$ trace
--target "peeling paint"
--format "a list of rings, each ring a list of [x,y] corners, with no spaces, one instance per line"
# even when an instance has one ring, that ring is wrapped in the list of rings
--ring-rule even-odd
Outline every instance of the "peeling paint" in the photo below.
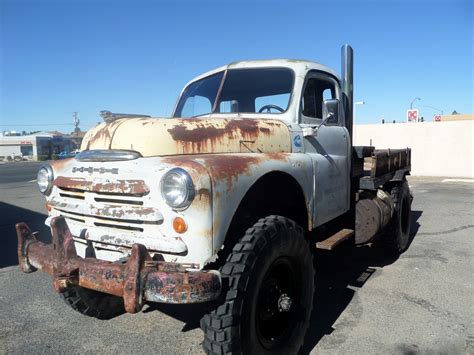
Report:
[[[62,188],[102,193],[107,193],[126,194],[142,196],[148,194],[150,191],[148,187],[143,180],[121,180],[119,179],[111,181],[106,181],[102,182],[98,180],[91,181],[81,178],[74,178],[59,176],[54,180],[53,185]]]
[[[231,153],[250,152],[291,152],[291,139],[288,126],[282,121],[266,119],[251,119],[243,118],[239,119],[203,118],[185,119],[132,118],[125,120],[117,120],[107,125],[102,124],[92,129],[87,142],[83,144],[82,149],[132,149],[141,153],[143,157],[156,156],[165,156],[185,154]]]

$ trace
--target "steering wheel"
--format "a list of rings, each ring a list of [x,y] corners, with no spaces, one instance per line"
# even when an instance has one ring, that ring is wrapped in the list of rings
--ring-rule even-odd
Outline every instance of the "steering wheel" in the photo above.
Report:
[[[261,107],[258,112],[261,113],[266,109],[268,114],[269,112],[270,114],[270,110],[273,109],[280,111],[282,114],[285,110],[277,105],[269,104]]]

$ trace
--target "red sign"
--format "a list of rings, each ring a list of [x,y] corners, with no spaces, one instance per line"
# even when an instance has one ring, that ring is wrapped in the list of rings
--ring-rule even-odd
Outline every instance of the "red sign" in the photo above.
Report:
[[[411,110],[407,110],[407,122],[418,122],[418,109],[409,109]]]
[[[441,115],[437,114],[433,116],[434,120],[434,121],[439,122],[441,121]]]

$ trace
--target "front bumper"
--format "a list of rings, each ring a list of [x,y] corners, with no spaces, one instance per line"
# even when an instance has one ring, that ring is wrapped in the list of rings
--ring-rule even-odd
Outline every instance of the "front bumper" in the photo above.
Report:
[[[18,240],[18,253],[19,265],[22,271],[27,273],[42,270],[54,277],[53,286],[57,292],[65,292],[69,287],[79,286],[124,298],[125,311],[132,313],[139,312],[145,302],[157,302],[178,304],[207,302],[216,299],[219,295],[222,287],[220,273],[214,270],[204,271],[187,271],[194,265],[153,261],[143,244],[133,244],[131,254],[126,263],[114,263],[92,258],[82,258],[77,255],[72,237],[64,217],[56,217],[51,220],[52,244],[45,244],[37,240],[37,235],[31,232],[26,223],[20,223],[16,225]]]

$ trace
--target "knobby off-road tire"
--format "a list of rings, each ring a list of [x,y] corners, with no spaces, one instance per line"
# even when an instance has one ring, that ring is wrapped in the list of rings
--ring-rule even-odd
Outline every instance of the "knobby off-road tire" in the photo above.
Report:
[[[391,197],[394,203],[394,211],[392,218],[387,227],[385,235],[383,239],[386,250],[390,253],[401,254],[408,248],[410,241],[411,206],[412,198],[407,181],[404,179],[403,181],[394,185],[390,191]]]
[[[75,310],[85,315],[101,319],[110,319],[125,312],[123,301],[121,298],[96,291],[87,289],[79,286],[75,286],[60,294],[66,303]]]
[[[305,239],[303,229],[292,220],[279,216],[269,216],[259,220],[253,227],[247,230],[245,234],[235,246],[221,270],[223,281],[228,281],[228,290],[223,304],[202,318],[201,327],[205,335],[203,346],[205,351],[210,354],[238,353],[249,354],[295,354],[301,348],[308,325],[313,303],[314,283],[314,273],[312,253],[309,244]]]

